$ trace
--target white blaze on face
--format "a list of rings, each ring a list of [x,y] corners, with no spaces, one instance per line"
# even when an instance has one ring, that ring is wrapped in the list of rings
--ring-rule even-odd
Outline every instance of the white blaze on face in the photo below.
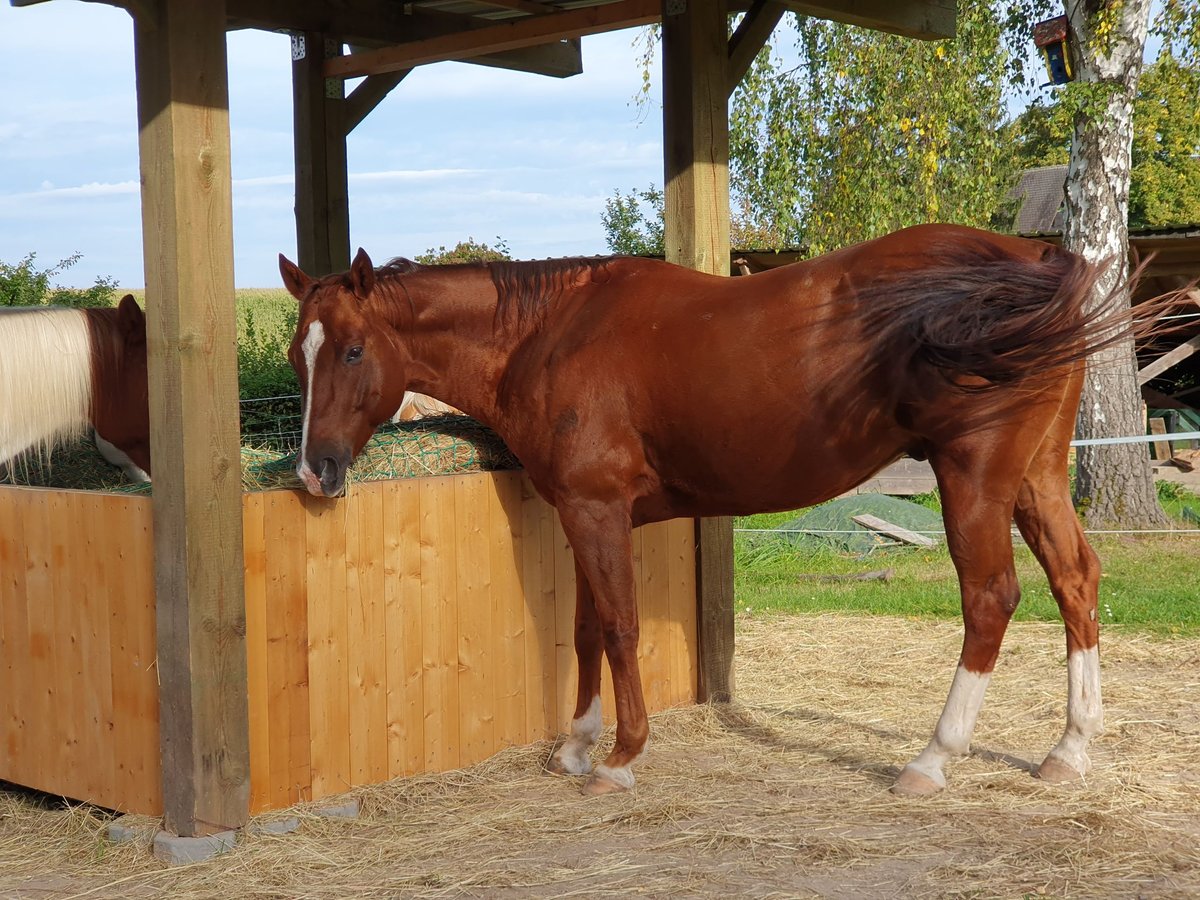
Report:
[[[302,423],[302,440],[297,471],[300,478],[312,492],[319,493],[319,479],[307,464],[307,445],[313,397],[314,372],[316,360],[325,337],[322,323],[315,319],[310,325],[302,343],[302,351],[305,363],[307,376],[303,418]]]

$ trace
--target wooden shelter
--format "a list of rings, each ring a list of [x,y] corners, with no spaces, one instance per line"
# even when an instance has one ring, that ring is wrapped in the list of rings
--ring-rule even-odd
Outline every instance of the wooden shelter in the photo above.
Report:
[[[413,67],[453,59],[565,77],[581,69],[581,36],[653,23],[662,24],[667,259],[709,272],[728,272],[728,96],[783,13],[790,10],[928,39],[953,36],[954,0],[564,0],[110,0],[132,14],[135,37],[154,469],[153,530],[162,795],[166,829],[185,836],[239,827],[249,816],[251,767],[247,701],[247,602],[239,460],[226,30],[252,27],[293,33],[297,232],[301,265],[313,274],[345,268],[349,261],[345,137]],[[728,697],[732,689],[732,532],[727,519],[697,523],[701,697]],[[728,14],[745,12],[731,37]],[[347,94],[344,79],[367,76]],[[43,0],[10,0],[20,7]]]

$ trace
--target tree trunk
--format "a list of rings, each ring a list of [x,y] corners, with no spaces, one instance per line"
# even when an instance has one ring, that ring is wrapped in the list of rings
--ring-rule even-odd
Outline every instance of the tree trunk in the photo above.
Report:
[[[1108,303],[1113,311],[1130,306],[1129,291],[1112,292],[1128,275],[1128,211],[1134,102],[1147,32],[1151,0],[1124,0],[1120,3],[1086,0],[1068,6],[1071,28],[1076,39],[1078,74],[1084,100],[1076,114],[1067,187],[1066,247],[1094,262],[1114,260],[1097,287],[1092,306]],[[1168,522],[1158,502],[1147,447],[1142,443],[1078,447],[1075,501],[1083,509],[1086,524],[1093,528],[1153,528]],[[1080,438],[1100,438],[1139,434],[1145,431],[1133,343],[1131,338],[1090,356],[1076,432]]]

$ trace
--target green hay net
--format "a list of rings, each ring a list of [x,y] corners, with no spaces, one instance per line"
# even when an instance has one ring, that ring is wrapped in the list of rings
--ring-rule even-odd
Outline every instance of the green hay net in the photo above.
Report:
[[[520,468],[517,460],[494,432],[467,416],[449,415],[381,427],[368,443],[349,471],[348,481],[354,482]],[[121,471],[101,458],[90,438],[55,450],[48,460],[24,459],[0,468],[0,484],[137,493],[150,493],[150,485],[131,483]],[[243,489],[250,491],[302,487],[295,475],[295,452],[299,442],[298,433],[277,430],[270,435],[244,436],[241,451]]]

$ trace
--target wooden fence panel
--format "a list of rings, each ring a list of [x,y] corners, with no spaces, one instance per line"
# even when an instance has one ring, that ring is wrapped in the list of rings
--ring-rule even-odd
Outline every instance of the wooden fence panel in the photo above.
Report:
[[[150,569],[150,505],[148,499],[22,488],[0,488],[0,778],[117,810],[157,815],[161,809],[152,573]]]
[[[575,701],[573,556],[553,510],[539,498],[521,472],[508,472],[364,483],[345,500],[327,502],[292,490],[245,495],[243,504],[252,812],[281,808],[403,775],[450,769],[485,758],[501,748],[555,736],[569,727]],[[0,778],[126,811],[162,814],[150,501],[146,497],[4,488],[0,490]],[[641,665],[650,710],[686,702],[696,695],[695,533],[690,520],[640,528],[635,537],[643,641]],[[607,722],[613,719],[611,680],[605,667],[603,690]]]

